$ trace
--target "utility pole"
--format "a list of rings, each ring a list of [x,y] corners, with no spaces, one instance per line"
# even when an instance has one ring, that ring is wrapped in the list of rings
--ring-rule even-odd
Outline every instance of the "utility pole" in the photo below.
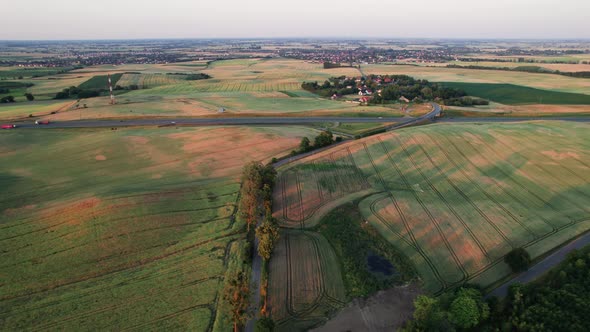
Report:
[[[108,82],[110,93],[110,104],[113,105],[115,104],[115,98],[113,93],[113,89],[112,85],[111,76],[112,75],[108,74]]]

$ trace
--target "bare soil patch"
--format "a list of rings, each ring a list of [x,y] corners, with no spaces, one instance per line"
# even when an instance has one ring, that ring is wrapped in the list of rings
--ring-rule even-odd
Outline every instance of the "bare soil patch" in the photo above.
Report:
[[[416,297],[422,293],[418,285],[414,284],[396,287],[388,290],[381,291],[374,295],[366,299],[356,299],[323,326],[313,330],[318,332],[371,331],[395,331],[399,329],[407,319],[411,318],[414,310],[413,303]]]

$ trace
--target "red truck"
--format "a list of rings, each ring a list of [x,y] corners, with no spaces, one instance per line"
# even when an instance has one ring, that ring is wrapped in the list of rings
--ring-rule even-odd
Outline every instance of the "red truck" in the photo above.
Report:
[[[35,123],[37,125],[47,125],[51,122],[48,120],[36,120]]]
[[[16,128],[16,125],[12,124],[3,124],[5,125],[1,125],[1,129],[11,129]]]

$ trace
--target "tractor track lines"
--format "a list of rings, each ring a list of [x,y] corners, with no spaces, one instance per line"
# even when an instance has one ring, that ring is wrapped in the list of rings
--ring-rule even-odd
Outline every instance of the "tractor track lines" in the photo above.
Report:
[[[526,205],[521,199],[517,197],[508,190],[502,187],[494,177],[488,177],[500,191],[501,191],[523,207],[528,210]],[[453,148],[458,154],[481,174],[485,176],[485,172],[481,170],[482,169],[470,160],[457,146],[451,139],[445,138],[445,139]],[[507,209],[491,195],[486,193],[486,196],[493,202],[499,206],[510,215],[513,216],[513,220],[518,218],[511,213],[510,214],[508,209]],[[542,215],[535,212],[536,216],[542,220],[547,226],[551,227],[553,234],[558,229],[552,224],[544,217]],[[475,185],[480,188],[481,192],[486,192],[479,185],[476,181],[470,181]],[[515,180],[510,177],[505,173],[502,173],[514,183],[518,185]],[[463,174],[468,178],[469,178],[466,173]],[[451,157],[449,160],[453,160]]]
[[[431,180],[424,177],[423,172],[419,171],[422,175],[427,183],[445,205],[463,226],[488,260],[490,262],[490,257],[488,252],[469,226],[456,210],[452,206],[445,197],[434,185]],[[484,220],[493,227],[509,246],[513,247],[513,245],[506,236],[483,212],[453,183],[446,177],[444,177],[446,182],[473,207]],[[422,152],[433,166],[434,166],[441,176],[443,173],[439,166],[434,162],[429,154],[423,148],[421,144],[417,144]],[[417,143],[413,138],[412,140]]]
[[[496,150],[488,146],[490,150],[493,154],[494,153],[499,160],[503,160],[507,163],[510,164],[513,169],[517,170],[521,169],[520,168],[508,159],[504,158],[501,157]],[[590,211],[589,207],[583,207],[574,202],[570,200],[566,200],[568,203],[574,206],[583,211],[588,212]],[[546,189],[546,190],[551,192],[556,195],[557,198],[560,194],[551,188],[551,186],[548,186],[544,188]],[[487,145],[487,143],[480,138],[478,136],[467,130],[465,131],[471,134],[478,139],[482,143]],[[512,151],[523,158],[524,158],[522,155],[517,152]],[[555,177],[551,174],[547,174],[551,177],[553,178]],[[555,210],[558,211],[560,210]]]
[[[586,179],[582,179],[579,175],[567,167],[551,158],[550,158],[545,155],[541,153],[534,153],[544,159],[552,162],[556,162],[560,166],[560,170],[563,170],[568,172],[583,182],[586,182]],[[569,184],[565,183],[562,179],[556,176],[550,172],[544,167],[536,163],[532,165],[541,170],[556,181],[569,187]],[[521,152],[513,149],[510,145],[506,143],[496,136],[494,136],[497,142],[504,146],[509,150],[525,159],[531,159],[523,156]],[[589,198],[590,194],[579,190],[577,187],[573,187],[578,193]]]
[[[443,279],[435,265],[431,261],[419,244],[409,224],[397,202],[395,198],[388,189],[380,173],[377,168],[365,142],[363,142],[364,149],[371,163],[371,164],[377,175],[381,184],[388,194],[388,196],[393,203],[396,208],[413,243],[413,246],[425,260],[435,274],[435,278],[440,282],[444,289],[448,285],[447,281]],[[384,222],[384,218],[378,214],[374,214],[383,222]],[[407,183],[407,181],[400,172],[404,182]],[[395,168],[399,171],[396,164]],[[374,209],[374,205],[370,208]],[[390,158],[389,153],[387,158]],[[402,239],[404,238],[400,236]]]
[[[413,195],[436,228],[445,245],[447,249],[451,254],[455,263],[458,267],[462,275],[460,281],[464,281],[467,278],[468,274],[465,268],[461,263],[457,255],[450,244],[443,231],[440,225],[430,210],[428,210],[425,204],[419,196],[414,192],[412,192]],[[414,159],[396,135],[395,137],[405,154],[409,159],[416,169],[430,186],[432,187],[432,185],[428,179],[426,178],[421,169],[416,163]]]
[[[115,266],[110,270],[103,273],[96,273],[93,275],[84,276],[75,280],[69,280],[49,286],[43,287],[34,291],[23,294],[18,294],[0,297],[0,301],[12,300],[13,299],[28,297],[32,295],[42,293],[61,287],[80,283],[92,279],[109,275],[130,269],[142,266],[156,262],[174,255],[180,254],[195,248],[224,239],[231,238],[242,233],[239,231],[234,231],[229,233],[217,236],[213,238],[195,243],[179,249],[156,256],[140,259],[132,263]]]

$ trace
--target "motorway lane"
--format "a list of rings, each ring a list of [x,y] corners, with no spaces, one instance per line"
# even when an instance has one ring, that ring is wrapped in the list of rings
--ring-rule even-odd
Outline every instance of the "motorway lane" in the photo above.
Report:
[[[437,120],[437,122],[452,123],[459,123],[482,122],[511,122],[534,121],[538,121],[542,120],[549,121],[562,121],[585,122],[590,122],[590,116],[586,117],[578,116],[573,117],[451,117],[444,117]]]
[[[405,121],[406,119],[399,117],[338,117],[253,117],[251,118],[190,118],[168,119],[141,119],[119,120],[93,120],[71,121],[64,121],[52,122],[47,125],[36,125],[33,123],[16,124],[17,128],[90,128],[113,127],[146,126],[182,125],[191,126],[209,126],[232,125],[293,125],[330,122],[353,123],[375,123],[396,122]]]

